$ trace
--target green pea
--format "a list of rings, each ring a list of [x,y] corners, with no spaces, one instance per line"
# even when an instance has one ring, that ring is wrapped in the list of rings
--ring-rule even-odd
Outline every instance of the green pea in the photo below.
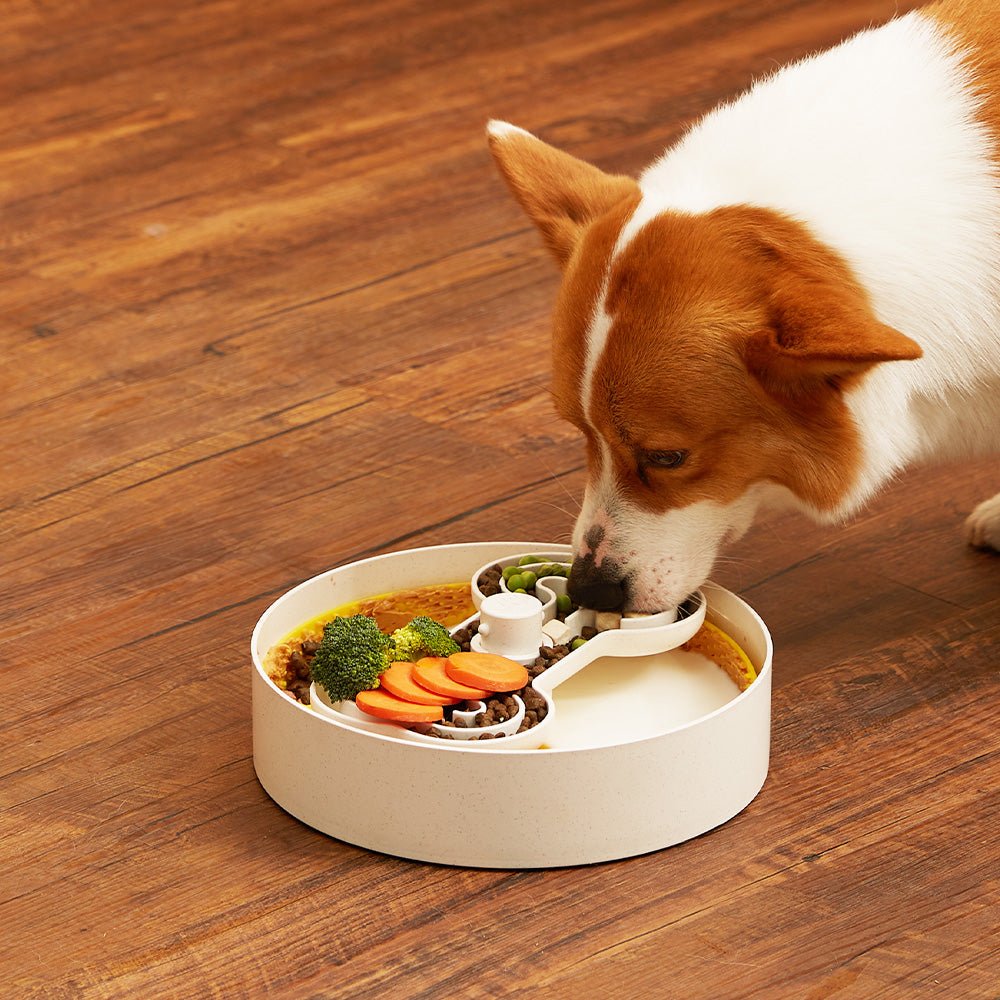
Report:
[[[525,570],[520,575],[523,587],[527,590],[530,590],[534,588],[537,580],[537,577],[535,573],[529,570]]]
[[[518,573],[519,567],[512,565],[504,568],[503,567],[502,574],[504,581],[508,581],[510,577]]]
[[[526,589],[522,588],[517,588],[513,590],[513,593],[516,593],[527,594],[527,593]]]
[[[536,564],[542,561],[539,557],[531,555],[525,555],[520,558],[518,562],[518,566],[524,566]]]
[[[519,589],[524,589],[523,578],[521,574],[512,574],[507,580],[507,586],[509,591],[516,591]]]
[[[570,645],[571,651],[574,651],[580,648],[586,644],[586,640],[581,637],[576,637],[578,638],[573,639]]]
[[[559,612],[569,612],[572,607],[572,602],[568,594],[559,594],[556,599],[556,605]]]

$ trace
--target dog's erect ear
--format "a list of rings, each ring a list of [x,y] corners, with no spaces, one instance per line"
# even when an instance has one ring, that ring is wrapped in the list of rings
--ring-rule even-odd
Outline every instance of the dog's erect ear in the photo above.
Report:
[[[503,122],[491,121],[487,128],[490,148],[499,169],[515,197],[540,231],[548,247],[562,266],[568,260],[587,225],[626,198],[640,193],[637,181],[624,176],[606,174],[596,167],[548,145],[524,130]]]
[[[797,277],[786,277],[772,292],[769,326],[750,340],[748,363],[771,387],[783,387],[792,392],[805,389],[820,380],[833,384],[843,384],[877,364],[890,361],[916,360],[922,356],[922,349],[915,341],[893,328],[878,321],[863,294],[856,287],[834,287],[802,281]]]

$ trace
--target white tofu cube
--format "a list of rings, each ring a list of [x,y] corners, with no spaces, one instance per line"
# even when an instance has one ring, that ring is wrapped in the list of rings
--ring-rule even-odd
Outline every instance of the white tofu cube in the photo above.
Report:
[[[572,630],[564,623],[554,618],[542,626],[542,631],[550,641],[551,646],[560,645],[568,641],[573,635]]]

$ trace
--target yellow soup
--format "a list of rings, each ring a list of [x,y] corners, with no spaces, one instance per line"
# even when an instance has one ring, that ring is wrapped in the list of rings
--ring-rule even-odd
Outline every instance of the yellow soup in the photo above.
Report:
[[[374,617],[382,631],[388,633],[405,625],[415,617],[422,615],[429,617],[450,629],[475,613],[475,607],[471,598],[469,582],[432,585],[387,593],[355,601],[323,613],[305,623],[287,636],[284,642],[300,642],[307,639],[320,639],[325,624],[337,617],[364,614]]]

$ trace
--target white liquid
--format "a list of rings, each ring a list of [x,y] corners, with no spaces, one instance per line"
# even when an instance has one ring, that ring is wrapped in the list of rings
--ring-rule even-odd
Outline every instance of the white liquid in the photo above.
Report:
[[[556,707],[552,727],[546,735],[546,745],[553,748],[583,748],[613,745],[662,734],[708,715],[731,701],[740,693],[738,687],[720,667],[700,654],[676,651],[644,657],[604,657],[589,665],[553,690],[552,697]]]

